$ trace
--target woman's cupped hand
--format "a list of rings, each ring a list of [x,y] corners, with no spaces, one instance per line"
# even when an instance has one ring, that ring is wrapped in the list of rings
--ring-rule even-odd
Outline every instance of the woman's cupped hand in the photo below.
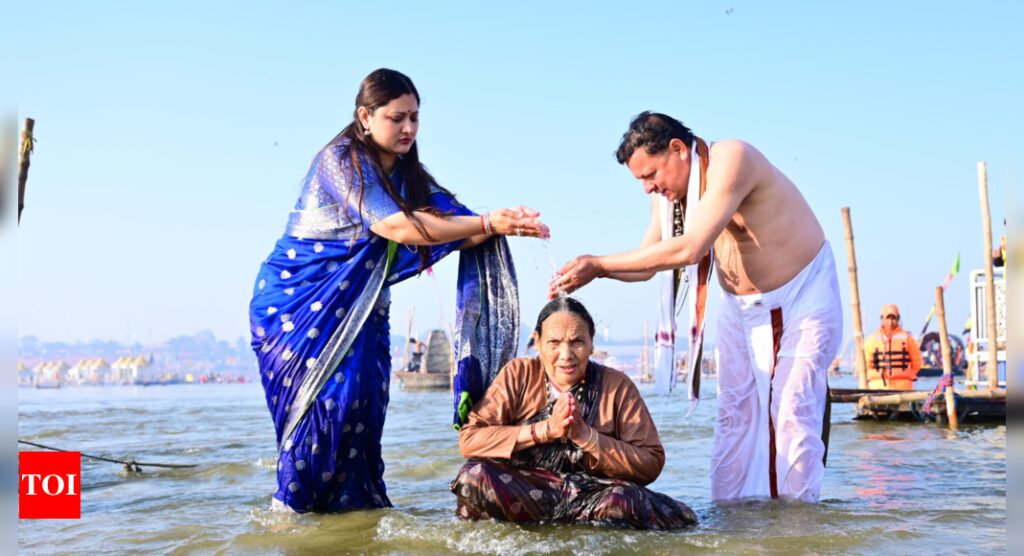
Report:
[[[544,239],[550,238],[550,229],[539,220],[540,213],[529,207],[522,205],[511,208],[498,209],[490,212],[488,216],[492,230],[497,234],[508,236],[532,237]]]

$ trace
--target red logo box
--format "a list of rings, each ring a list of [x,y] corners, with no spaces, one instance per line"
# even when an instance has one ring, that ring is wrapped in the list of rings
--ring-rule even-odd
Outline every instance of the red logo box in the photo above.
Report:
[[[24,451],[19,453],[19,519],[80,519],[81,465],[80,452],[44,452]]]

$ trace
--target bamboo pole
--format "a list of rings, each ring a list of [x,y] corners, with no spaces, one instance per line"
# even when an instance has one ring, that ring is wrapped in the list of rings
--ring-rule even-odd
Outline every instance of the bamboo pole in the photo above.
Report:
[[[995,292],[993,262],[992,257],[993,250],[991,218],[989,204],[986,163],[980,160],[977,165],[980,200],[982,215],[984,252],[985,288],[984,292],[986,312],[986,328],[988,332],[988,349],[986,366],[988,375],[988,384],[990,389],[998,389],[998,353],[999,347],[995,300]]]
[[[895,405],[926,400],[930,394],[930,392],[917,391],[897,394],[887,394],[865,395],[858,398],[859,405],[864,406]]]
[[[849,207],[842,207],[842,213],[845,231],[845,241],[849,266],[851,309],[853,320],[856,355],[855,360],[855,370],[858,380],[859,389],[867,389],[867,384],[866,369],[867,369],[864,346],[863,325],[860,306],[858,279],[852,226]]]
[[[906,403],[926,400],[932,392],[925,391],[917,391],[887,394],[868,394],[856,392],[845,393],[841,390],[831,392],[830,397],[832,403],[859,403],[859,405],[868,407],[890,405],[898,405]],[[957,394],[960,399],[982,399],[993,400],[1006,398],[1006,390],[1002,389],[994,391],[987,389],[983,390],[965,390]]]
[[[406,371],[408,362],[411,336],[415,306],[410,306],[408,317],[407,335],[403,354],[401,371]]]
[[[27,117],[24,121],[24,125],[21,135],[21,139],[19,151],[18,198],[18,221],[20,225],[21,214],[24,207],[24,198],[26,185],[30,163],[30,156],[33,149],[34,139],[33,135],[34,129],[34,120]]]
[[[641,382],[647,382],[651,380],[649,358],[650,360],[649,349],[649,328],[648,321],[644,320],[644,345],[642,353],[641,374]]]
[[[939,327],[944,373],[948,377],[949,385],[945,387],[944,393],[947,417],[950,429],[958,429],[958,422],[954,392],[953,383],[952,356],[945,317],[943,287],[936,287],[935,293],[936,299],[936,316]]]

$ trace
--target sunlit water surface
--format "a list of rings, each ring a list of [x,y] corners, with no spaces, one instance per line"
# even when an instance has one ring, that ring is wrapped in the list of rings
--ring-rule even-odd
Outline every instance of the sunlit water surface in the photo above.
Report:
[[[47,389],[19,391],[19,436],[24,439],[108,457],[200,465],[188,470],[147,470],[140,476],[126,476],[117,464],[83,461],[81,520],[20,520],[18,534],[21,554],[79,553],[335,554],[340,553],[397,554],[519,554],[542,553],[585,554],[776,553],[815,554],[1006,553],[1006,429],[1004,425],[968,425],[953,433],[940,426],[911,423],[853,421],[853,405],[834,405],[829,459],[821,503],[814,505],[762,501],[720,506],[709,502],[708,470],[715,408],[714,381],[704,382],[705,399],[687,420],[684,396],[656,397],[647,384],[641,387],[666,446],[667,464],[652,488],[685,501],[697,511],[702,522],[694,529],[673,533],[602,529],[586,526],[527,526],[490,522],[463,522],[454,517],[455,500],[448,487],[462,462],[450,424],[451,402],[447,392],[403,392],[395,382],[384,435],[385,477],[395,508],[333,515],[293,515],[268,511],[275,484],[275,451],[273,430],[259,384]],[[848,381],[833,381],[833,386],[851,386]]]

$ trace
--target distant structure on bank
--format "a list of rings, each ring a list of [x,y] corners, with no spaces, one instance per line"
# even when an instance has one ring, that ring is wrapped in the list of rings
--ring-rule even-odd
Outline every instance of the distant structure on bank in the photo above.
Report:
[[[151,385],[196,382],[191,373],[180,376],[177,372],[168,371],[155,364],[152,355],[148,357],[140,356],[122,356],[109,363],[103,357],[82,359],[71,365],[62,360],[50,360],[38,362],[31,369],[22,362],[18,362],[18,384],[23,387],[54,388],[73,386]]]
[[[246,338],[240,337],[233,342],[218,340],[211,331],[202,331],[192,335],[177,336],[162,342],[145,345],[138,342],[124,343],[111,340],[95,340],[87,342],[44,342],[31,335],[20,338],[18,342],[18,384],[22,387],[109,386],[128,385],[158,385],[182,383],[213,384],[249,382],[258,379],[255,357]]]

